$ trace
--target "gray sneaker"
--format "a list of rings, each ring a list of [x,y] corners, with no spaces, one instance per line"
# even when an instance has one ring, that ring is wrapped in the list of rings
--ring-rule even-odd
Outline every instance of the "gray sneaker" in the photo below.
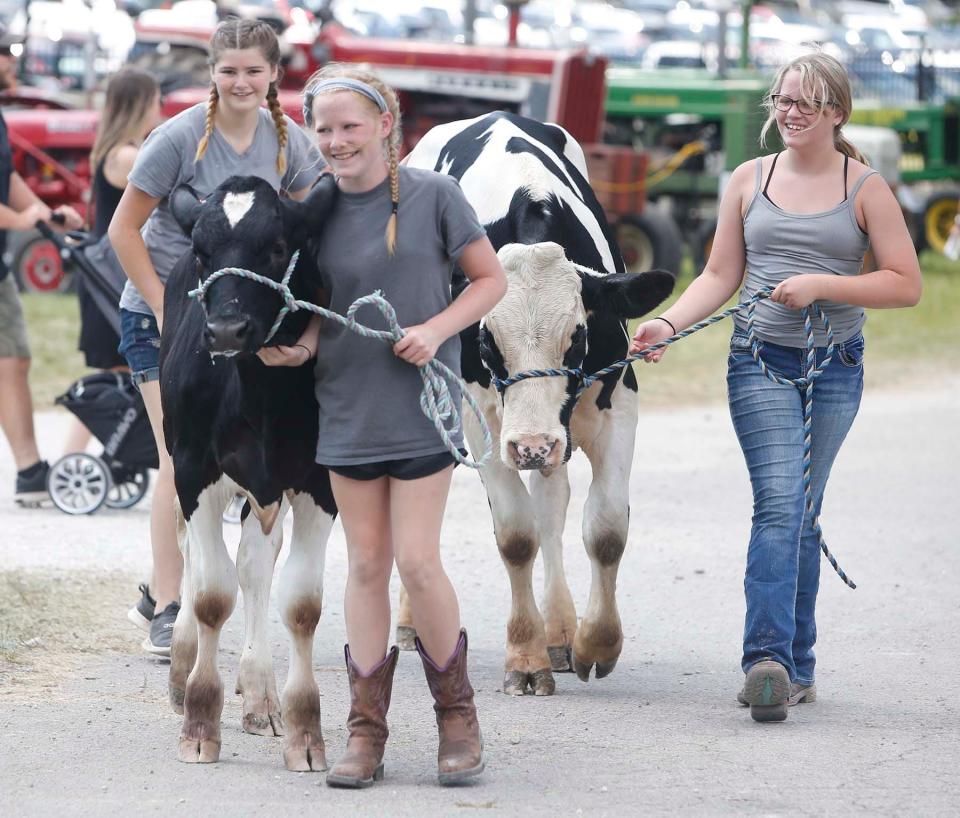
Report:
[[[751,717],[759,722],[784,721],[787,717],[788,700],[791,694],[791,685],[786,668],[778,662],[771,660],[762,660],[751,667],[747,674],[742,693],[743,701],[750,706]]]
[[[149,585],[145,583],[141,583],[137,588],[141,593],[141,598],[136,605],[129,609],[127,615],[129,620],[135,625],[145,631],[149,632],[155,612],[156,602],[150,594]]]
[[[164,610],[156,614],[150,624],[150,632],[141,645],[144,650],[156,656],[170,657],[174,625],[181,606],[175,601],[168,604]]]

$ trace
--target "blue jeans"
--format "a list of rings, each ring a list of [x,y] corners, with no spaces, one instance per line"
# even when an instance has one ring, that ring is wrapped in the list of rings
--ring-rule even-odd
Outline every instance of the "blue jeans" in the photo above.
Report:
[[[132,381],[138,388],[142,383],[159,380],[159,359],[160,333],[154,315],[135,312],[120,308],[120,343],[117,351],[125,357],[131,370]]]
[[[811,685],[814,681],[816,628],[815,608],[820,569],[819,543],[805,509],[803,481],[803,392],[791,385],[776,384],[764,375],[753,358],[746,336],[735,333],[731,341],[727,381],[731,418],[746,461],[753,491],[754,509],[744,585],[746,605],[742,667],[745,672],[761,659],[772,659],[783,664],[793,682]],[[863,384],[863,338],[860,334],[836,346],[830,365],[814,383],[811,441],[811,488],[815,513],[819,514],[826,483],[835,458],[859,408]],[[760,356],[767,366],[787,379],[802,377],[806,350],[761,342]],[[825,348],[815,350],[818,366],[825,356]]]

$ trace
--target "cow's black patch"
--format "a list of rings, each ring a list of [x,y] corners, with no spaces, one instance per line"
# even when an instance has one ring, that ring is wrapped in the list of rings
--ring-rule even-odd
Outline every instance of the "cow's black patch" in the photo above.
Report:
[[[502,380],[508,377],[504,359],[493,335],[485,326],[480,326],[478,340],[479,354],[482,362],[493,375]]]
[[[587,351],[587,341],[586,328],[581,324],[578,323],[571,335],[571,339],[570,344],[564,354],[563,361],[563,368],[571,369],[581,366]]]

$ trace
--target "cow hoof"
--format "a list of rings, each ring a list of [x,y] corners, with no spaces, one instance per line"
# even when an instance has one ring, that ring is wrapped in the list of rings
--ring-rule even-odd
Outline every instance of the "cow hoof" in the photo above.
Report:
[[[181,737],[178,752],[178,760],[185,763],[214,763],[219,760],[221,741],[212,739],[199,740]]]
[[[185,689],[169,685],[168,690],[169,700],[171,707],[176,714],[183,715],[184,711],[184,707]]]
[[[508,671],[505,675],[503,687],[503,692],[508,695],[515,696],[522,696],[526,694],[528,686],[534,695],[541,696],[553,695],[555,691],[555,683],[552,672],[548,667],[528,674],[522,671]]]
[[[400,650],[409,651],[416,650],[415,639],[417,635],[415,630],[412,626],[398,625],[396,629],[396,643]]]
[[[271,737],[283,735],[283,726],[281,716],[279,712],[262,713],[252,712],[244,712],[242,719],[242,727],[244,731],[251,734]]]
[[[587,663],[580,661],[574,654],[573,659],[573,667],[579,679],[584,682],[588,682],[590,677],[590,673],[593,666],[593,662]]]
[[[285,746],[283,752],[285,766],[287,770],[298,772],[319,772],[326,771],[328,767],[325,756],[325,748],[322,741],[312,742],[311,737],[307,735],[305,744],[299,741],[293,746]]]
[[[551,664],[551,668],[553,672],[572,672],[572,654],[571,647],[566,645],[561,646],[549,647],[547,649]]]
[[[603,662],[598,661],[596,665],[596,678],[599,679],[606,677],[613,671],[617,664],[618,657],[614,657],[613,659]]]
[[[536,696],[549,696],[554,694],[556,689],[555,684],[551,669],[543,669],[530,674],[531,688]]]
[[[503,686],[503,692],[508,695],[515,696],[521,696],[525,695],[529,678],[527,673],[519,671],[508,671],[505,675]]]

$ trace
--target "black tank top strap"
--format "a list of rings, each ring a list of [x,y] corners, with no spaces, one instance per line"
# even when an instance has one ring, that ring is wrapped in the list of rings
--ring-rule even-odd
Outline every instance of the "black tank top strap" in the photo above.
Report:
[[[765,183],[762,191],[762,195],[775,205],[773,201],[769,196],[767,191],[780,153],[775,154]]]
[[[849,156],[845,154],[844,161],[843,171],[844,183],[844,197],[843,202],[847,201],[848,195],[848,190],[847,186],[848,182],[848,174]]]

